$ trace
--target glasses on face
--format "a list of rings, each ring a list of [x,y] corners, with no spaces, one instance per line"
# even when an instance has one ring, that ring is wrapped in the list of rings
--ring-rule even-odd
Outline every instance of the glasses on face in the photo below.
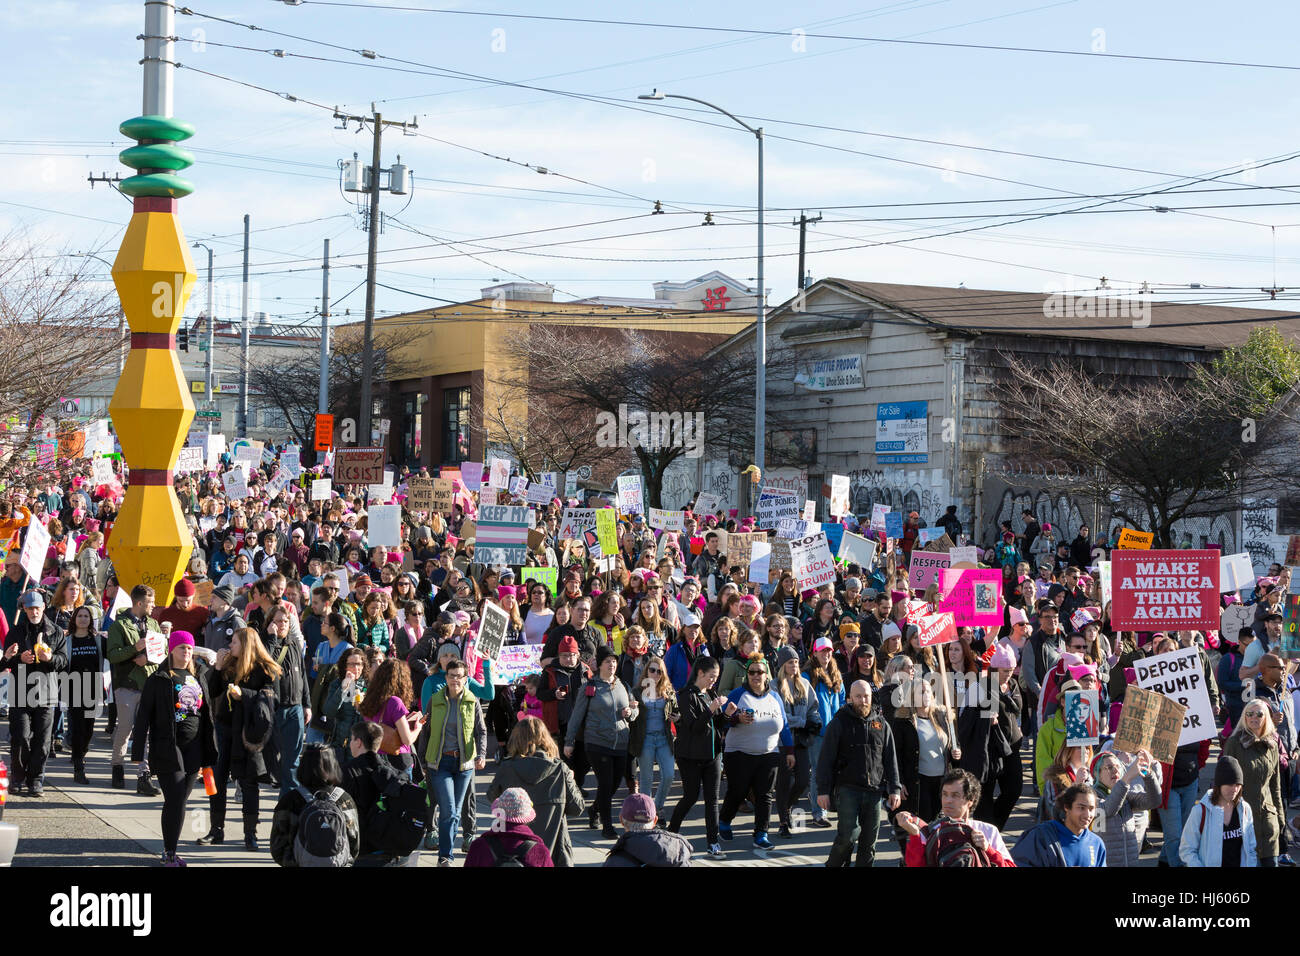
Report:
[[[767,671],[760,669],[754,670],[748,670],[748,676],[764,676]]]
[[[646,672],[650,674],[655,674],[660,673],[660,668],[656,667],[649,667]]]

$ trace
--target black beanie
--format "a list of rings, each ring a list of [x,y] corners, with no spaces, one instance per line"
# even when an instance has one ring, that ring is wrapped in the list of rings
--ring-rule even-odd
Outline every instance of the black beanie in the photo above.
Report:
[[[606,645],[602,644],[597,647],[595,658],[597,669],[606,658],[618,656]]]
[[[1230,785],[1244,785],[1244,779],[1241,767],[1237,759],[1227,755],[1221,755],[1216,766],[1214,778],[1214,786],[1217,791],[1221,786]]]

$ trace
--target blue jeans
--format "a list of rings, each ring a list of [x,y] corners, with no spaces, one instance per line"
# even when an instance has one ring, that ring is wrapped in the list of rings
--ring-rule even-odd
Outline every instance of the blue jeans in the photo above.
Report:
[[[814,819],[826,819],[827,813],[819,807],[817,801],[818,795],[816,783],[816,770],[824,739],[821,735],[813,735],[809,737],[808,756],[811,772],[808,790],[809,799]]]
[[[301,704],[278,707],[275,716],[275,731],[280,753],[280,798],[297,789],[298,783],[296,774],[303,749],[304,737],[304,714]]]
[[[666,732],[660,732],[647,732],[640,756],[640,789],[642,793],[649,794],[653,783],[653,762],[658,761],[660,773],[659,787],[653,796],[658,813],[662,815],[671,787],[675,770],[674,756]]]
[[[1179,867],[1184,865],[1179,857],[1178,850],[1181,834],[1199,795],[1199,784],[1197,780],[1185,786],[1179,787],[1171,787],[1167,807],[1159,811],[1163,830],[1161,857],[1172,867]]]
[[[471,770],[459,770],[460,762],[457,757],[443,755],[432,777],[432,791],[438,806],[439,859],[452,858],[454,851],[454,837],[459,825],[462,806],[473,775]]]
[[[836,791],[837,833],[826,865],[833,868],[846,867],[853,854],[853,844],[857,843],[856,867],[870,867],[874,865],[875,846],[879,833],[882,798],[882,791],[860,789],[848,786],[840,786]]]
[[[328,740],[327,733],[319,728],[309,726],[306,730],[306,744],[319,743],[326,743]]]

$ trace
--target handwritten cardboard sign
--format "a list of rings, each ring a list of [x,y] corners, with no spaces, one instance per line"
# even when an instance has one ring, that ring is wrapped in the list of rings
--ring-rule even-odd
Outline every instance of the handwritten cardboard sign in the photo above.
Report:
[[[1115,750],[1132,753],[1145,748],[1161,763],[1173,763],[1182,727],[1186,708],[1174,700],[1131,683],[1126,689],[1114,743]]]
[[[384,479],[384,463],[385,449],[376,447],[336,449],[332,474],[334,480],[344,484],[381,484]]]
[[[1111,559],[1112,627],[1118,630],[1154,631],[1169,628],[1184,630],[1214,630],[1219,624],[1219,552],[1212,550],[1156,550],[1140,552],[1114,552]]]

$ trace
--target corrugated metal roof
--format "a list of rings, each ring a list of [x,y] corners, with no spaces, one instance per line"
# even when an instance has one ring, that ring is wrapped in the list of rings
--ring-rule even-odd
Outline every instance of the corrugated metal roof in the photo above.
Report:
[[[839,286],[857,296],[912,315],[940,327],[993,334],[1021,334],[1173,345],[1217,349],[1243,344],[1254,327],[1272,325],[1290,340],[1300,345],[1300,312],[1171,302],[1152,302],[1146,317],[1121,310],[1120,301],[1132,302],[1131,296],[1117,301],[1100,290],[1096,299],[1083,292],[1066,295],[1049,303],[1049,294],[867,282],[828,277],[820,282]],[[1134,327],[1134,320],[1141,322],[1150,319],[1147,327]],[[1200,298],[1217,295],[1208,288]]]

